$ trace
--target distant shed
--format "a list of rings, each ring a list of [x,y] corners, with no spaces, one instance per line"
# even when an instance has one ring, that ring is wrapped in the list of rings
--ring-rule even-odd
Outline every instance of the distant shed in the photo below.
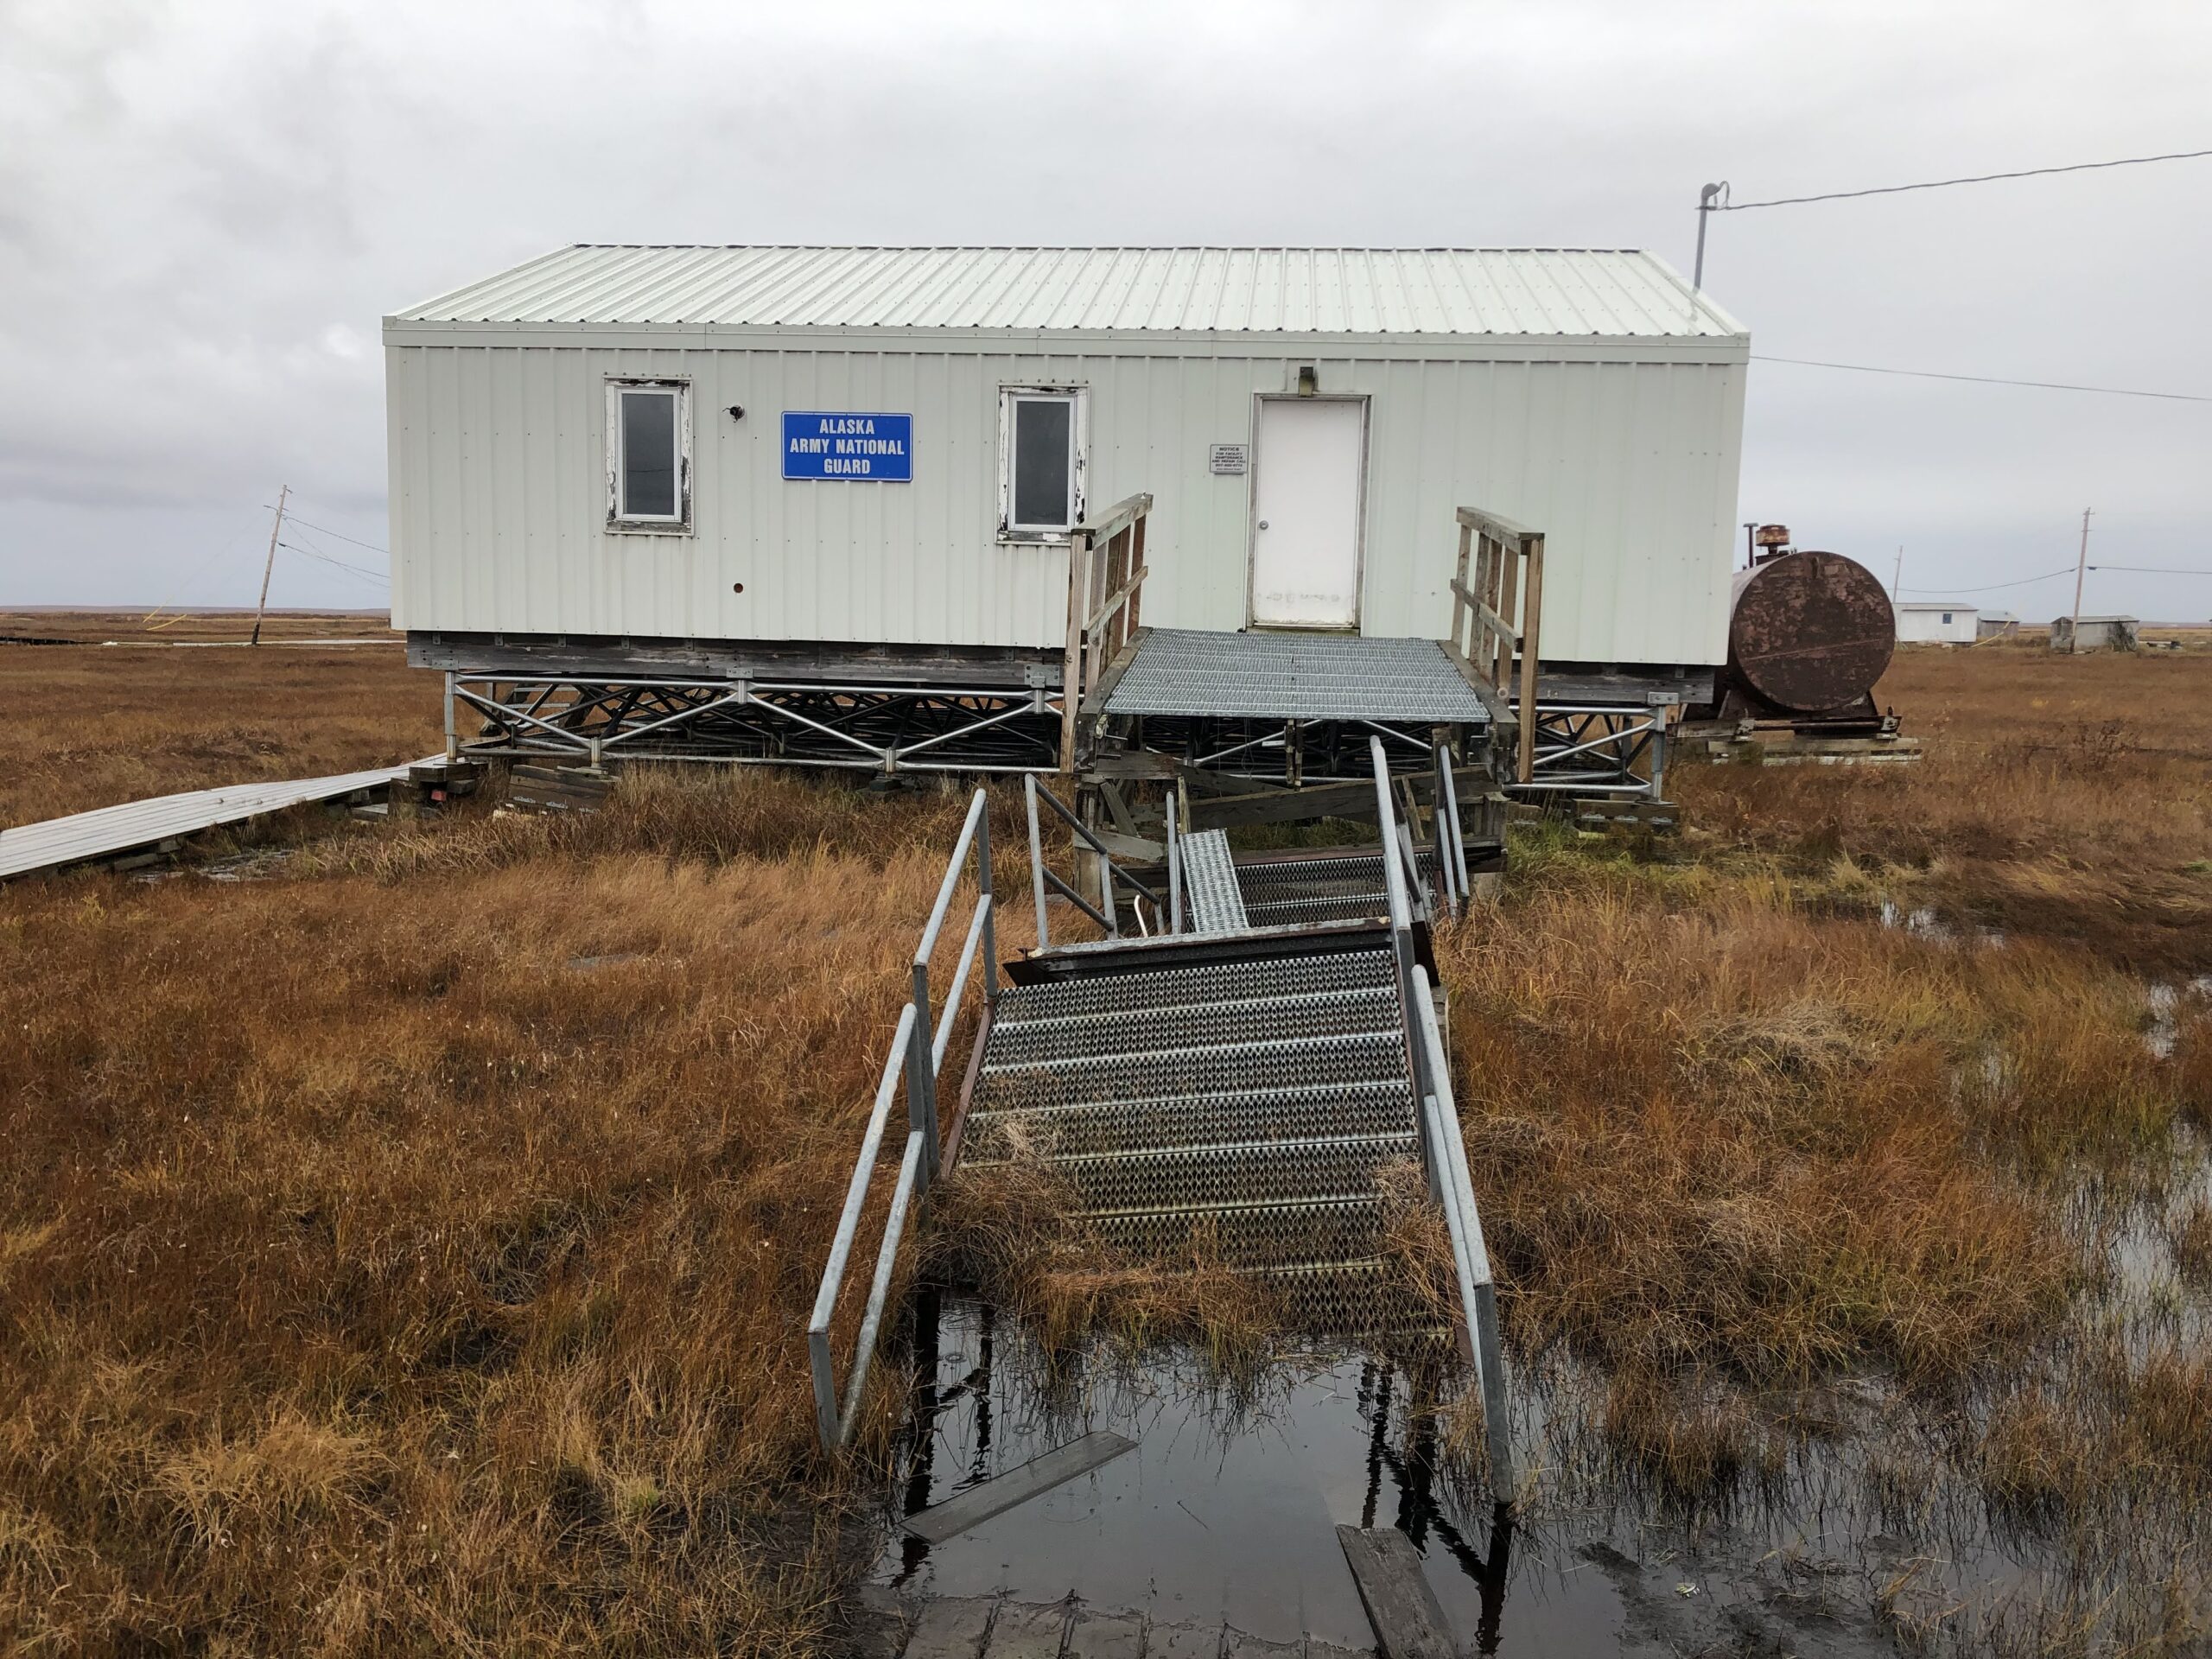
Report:
[[[2085,616],[2076,618],[2064,615],[2055,620],[2051,626],[2050,649],[2059,652],[2081,652],[2112,650],[2132,651],[2137,647],[2139,620],[2133,616],[2118,615]]]
[[[1977,623],[1977,637],[1986,639],[2014,636],[2019,632],[2020,623],[2017,614],[2007,611],[1982,610],[1979,614]]]
[[[1972,644],[1978,637],[1978,608],[1970,606],[1942,601],[1910,601],[1893,604],[1897,624],[1897,639],[1901,643]]]
[[[1281,626],[1436,639],[1449,628],[1455,508],[1475,504],[1548,534],[1541,645],[1546,663],[1706,666],[1724,662],[1749,334],[1649,252],[1522,249],[575,246],[385,318],[395,620],[418,664],[466,670],[515,648],[552,667],[586,642],[600,671],[738,678],[805,652],[815,672],[909,676],[955,659],[1018,684],[1058,685],[1067,626],[1069,526],[1138,492],[1153,496],[1143,620],[1153,626],[1231,631]]]

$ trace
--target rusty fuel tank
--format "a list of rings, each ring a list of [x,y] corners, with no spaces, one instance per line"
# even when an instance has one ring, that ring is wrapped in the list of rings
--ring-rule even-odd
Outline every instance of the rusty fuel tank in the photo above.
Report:
[[[1895,645],[1895,617],[1889,597],[1875,575],[1852,558],[1824,550],[1783,554],[1736,575],[1728,642],[1730,672],[1744,687],[1782,712],[1810,714],[1852,704],[1871,690],[1891,662]]]

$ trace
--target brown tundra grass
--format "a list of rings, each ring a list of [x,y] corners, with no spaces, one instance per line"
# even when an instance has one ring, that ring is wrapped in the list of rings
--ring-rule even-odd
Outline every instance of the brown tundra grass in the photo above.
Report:
[[[187,629],[148,634],[135,618],[32,615],[0,616],[0,633],[66,634],[129,642],[112,646],[0,646],[0,703],[10,716],[0,728],[0,829],[149,796],[223,785],[321,775],[399,763],[443,750],[441,692],[436,676],[407,667],[399,645],[317,650],[283,644],[253,649],[167,645]],[[267,638],[371,638],[386,632],[375,618],[274,618]],[[228,618],[193,631],[203,638],[241,639],[251,619]]]
[[[815,1465],[802,1325],[960,798],[872,803],[841,787],[753,777],[640,788],[589,823],[483,818],[321,842],[302,877],[214,888],[190,878],[153,887],[95,874],[10,888],[0,921],[0,969],[11,988],[0,1046],[0,1649],[124,1652],[811,1651],[835,1638],[842,1481]]]
[[[95,874],[10,887],[0,915],[0,1651],[817,1653],[842,1640],[848,1511],[867,1499],[899,1388],[885,1376],[853,1471],[817,1465],[800,1330],[961,796],[869,801],[842,785],[752,774],[627,782],[612,810],[583,821],[459,818],[325,833],[269,881],[140,883]],[[1678,772],[1694,833],[1646,856],[1532,836],[1500,905],[1441,940],[1461,1111],[1518,1363],[1558,1348],[1599,1368],[1596,1421],[1624,1468],[1663,1492],[1764,1466],[1759,1391],[1873,1370],[1920,1390],[1993,1389],[1986,1435],[1966,1453],[1992,1502],[2069,1510],[2212,1484],[2205,1358],[2173,1343],[2113,1346],[2083,1319],[2103,1270],[2066,1208],[2071,1182],[2161,1167],[2181,1127],[2212,1112],[2212,1024],[2202,996],[2180,997],[2171,1056],[2149,1048],[2139,971],[2205,971],[2211,662],[1929,652],[1901,657],[1893,694],[1930,746],[1917,771]],[[0,650],[0,669],[64,722],[66,765],[18,752],[10,812],[394,758],[434,747],[435,683],[358,653],[111,652],[96,674]],[[970,1235],[1069,1329],[1103,1311],[1144,1330],[1240,1330],[1250,1311],[1035,1248],[1058,1224],[1048,1211],[1000,1236]],[[1878,925],[1882,897],[2005,929],[2003,950]],[[1007,953],[1022,944],[1022,833],[1004,802],[995,819]],[[328,726],[252,710],[296,671],[327,696]],[[2058,1337],[2077,1358],[2031,1364]]]

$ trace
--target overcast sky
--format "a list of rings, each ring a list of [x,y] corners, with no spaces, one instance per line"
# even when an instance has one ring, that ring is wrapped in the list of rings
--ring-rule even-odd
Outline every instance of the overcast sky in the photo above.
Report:
[[[2197,0],[1670,4],[1616,0],[1497,5],[921,4],[418,0],[0,0],[0,603],[251,603],[276,488],[287,480],[323,552],[375,569],[385,539],[380,316],[559,245],[579,240],[1643,245],[1688,269],[1698,186],[1725,177],[1742,200],[2212,146],[2212,8]],[[2212,160],[1716,217],[1707,283],[1765,354],[2212,395]],[[1968,385],[1755,363],[1738,519],[1785,520],[1804,543],[1853,553],[1887,579],[1902,543],[1906,597],[1936,597],[2067,567],[2065,578],[1975,596],[2040,620],[2069,607],[2081,509],[2095,507],[2093,561],[2212,570],[2212,404]],[[2212,580],[2095,573],[2084,609],[2212,618]],[[272,603],[383,605],[380,581],[281,553]]]

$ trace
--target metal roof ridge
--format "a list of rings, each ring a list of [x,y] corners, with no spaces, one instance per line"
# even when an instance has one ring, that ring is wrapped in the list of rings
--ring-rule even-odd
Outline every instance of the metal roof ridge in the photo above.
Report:
[[[855,252],[1073,252],[1095,253],[1165,252],[1370,253],[1527,253],[1649,255],[1649,251],[1641,247],[1554,245],[1495,245],[1180,243],[1102,243],[1083,244],[1027,243],[823,243],[578,242],[558,246],[543,258],[573,251],[829,251]]]

